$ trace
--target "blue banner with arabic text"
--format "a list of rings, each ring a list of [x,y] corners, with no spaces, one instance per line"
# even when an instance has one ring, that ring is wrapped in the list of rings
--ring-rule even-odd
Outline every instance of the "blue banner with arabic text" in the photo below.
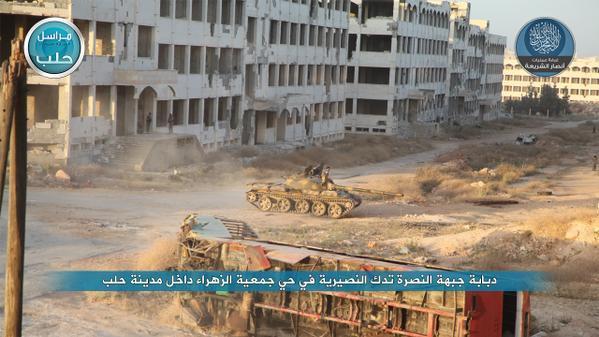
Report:
[[[505,271],[422,271],[400,272],[358,272],[342,271],[278,272],[202,271],[62,271],[50,273],[50,288],[54,291],[168,291],[191,292],[226,292],[331,291],[353,292],[360,291],[487,291],[544,291],[548,285],[548,279],[545,274],[537,272]]]

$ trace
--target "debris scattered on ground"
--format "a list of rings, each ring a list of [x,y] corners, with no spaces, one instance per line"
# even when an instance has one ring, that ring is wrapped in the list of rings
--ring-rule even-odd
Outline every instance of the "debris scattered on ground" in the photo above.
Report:
[[[64,170],[61,169],[57,171],[55,175],[55,178],[61,182],[66,183],[70,183],[71,181],[71,176],[64,171]]]
[[[551,191],[539,191],[538,190],[537,195],[542,196],[549,196],[553,195],[553,192]]]
[[[487,206],[506,205],[512,205],[519,204],[519,201],[511,199],[480,199],[478,200],[470,200],[467,202],[474,204],[478,206]]]

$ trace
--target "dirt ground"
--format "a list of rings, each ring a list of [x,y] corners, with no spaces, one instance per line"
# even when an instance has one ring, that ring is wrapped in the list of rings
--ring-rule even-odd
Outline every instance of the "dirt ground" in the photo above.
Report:
[[[599,134],[592,135],[588,127],[572,121],[539,122],[524,120],[487,125],[464,139],[452,137],[408,142],[368,140],[367,146],[381,146],[393,155],[377,152],[364,159],[364,148],[357,148],[359,160],[351,161],[351,147],[345,144],[343,157],[331,154],[335,148],[274,155],[256,150],[238,155],[246,159],[237,160],[233,151],[204,167],[181,168],[178,173],[137,175],[110,173],[94,168],[71,170],[77,188],[37,180],[28,191],[28,223],[26,244],[24,336],[192,336],[201,333],[183,322],[170,296],[148,294],[121,296],[90,294],[50,293],[45,288],[45,272],[53,270],[148,268],[169,263],[169,248],[183,218],[190,212],[240,219],[250,223],[261,238],[320,246],[346,251],[462,268],[545,270],[553,272],[556,282],[555,288],[544,294],[532,294],[533,331],[545,331],[552,337],[599,336],[599,207],[599,173],[591,171],[591,153],[599,153]],[[338,220],[260,212],[244,201],[245,184],[257,178],[271,180],[304,164],[311,164],[324,154],[340,167],[333,167],[332,178],[339,184],[403,192],[407,197],[400,200],[369,198],[350,217]],[[530,148],[512,145],[516,135],[537,133],[540,142]],[[479,206],[472,202],[483,199],[516,200],[518,204],[499,206]],[[498,163],[487,157],[488,166],[481,167],[480,154],[491,152],[510,156]],[[5,225],[0,227],[0,245],[5,246]],[[5,252],[0,249],[0,262],[4,262]],[[549,189],[553,195],[537,195]],[[348,139],[362,144],[364,139]]]

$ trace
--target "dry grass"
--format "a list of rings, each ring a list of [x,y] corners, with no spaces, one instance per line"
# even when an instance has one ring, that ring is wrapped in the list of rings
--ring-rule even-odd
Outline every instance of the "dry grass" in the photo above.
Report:
[[[510,194],[514,192],[524,193],[536,188],[539,184],[531,184],[524,186],[519,186],[517,190],[512,189],[511,185],[517,182],[522,178],[534,174],[537,169],[531,165],[525,165],[519,166],[511,164],[500,164],[495,169],[475,170],[461,161],[455,161],[442,164],[430,165],[417,169],[414,177],[405,178],[397,184],[402,186],[402,192],[413,200],[432,199],[440,199],[446,201],[461,201],[501,194]]]
[[[265,170],[288,172],[295,172],[313,163],[324,162],[332,167],[341,168],[380,162],[405,155],[423,151],[431,148],[430,144],[424,140],[412,139],[402,139],[395,137],[364,135],[346,135],[345,139],[325,146],[315,146],[300,150],[290,152],[264,153],[254,157],[246,167],[260,171]]]
[[[245,178],[258,179],[270,179],[297,172],[309,165],[322,162],[334,168],[348,167],[380,162],[413,153],[425,151],[433,147],[428,141],[416,139],[402,139],[395,137],[364,135],[346,135],[344,140],[320,146],[312,146],[299,150],[282,149],[275,146],[269,147],[241,146],[207,154],[201,164],[179,169],[181,173],[178,178],[187,184],[196,183],[224,184],[238,181]]]
[[[592,227],[593,220],[597,218],[597,214],[595,210],[579,207],[581,208],[563,208],[547,211],[540,215],[538,214],[526,220],[524,224],[529,228],[537,235],[549,238],[564,239],[568,230],[574,222],[581,223]]]
[[[532,128],[544,126],[547,122],[539,119],[525,118],[515,118],[511,119],[502,119],[495,121],[484,122],[479,125],[453,126],[443,128],[443,135],[436,138],[443,139],[470,139],[479,138],[486,134],[487,134],[516,127],[523,128]]]
[[[140,253],[137,263],[137,268],[140,270],[157,270],[155,271],[166,270],[176,267],[178,263],[177,251],[179,247],[178,242],[174,239],[158,239],[145,251]]]
[[[532,165],[536,167],[543,167],[552,163],[556,163],[564,153],[559,147],[548,148],[541,145],[530,145],[526,146],[511,144],[481,144],[477,145],[463,146],[455,150],[438,157],[437,162],[442,163],[458,159],[466,161],[466,164],[476,170],[487,168],[495,168],[501,164],[510,164],[516,166]]]
[[[554,129],[540,136],[536,145],[519,145],[507,143],[503,144],[484,144],[464,146],[441,156],[436,160],[441,163],[458,159],[463,160],[471,167],[478,170],[486,167],[495,168],[502,164],[509,164],[520,167],[528,166],[523,173],[530,174],[534,173],[535,168],[540,168],[559,163],[564,156],[569,155],[580,150],[582,146],[599,143],[599,136],[590,132],[592,123],[584,123],[576,128],[558,129]]]
[[[420,196],[431,198],[437,197],[442,199],[454,201],[500,194],[522,196],[530,192],[548,188],[550,184],[546,182],[536,182],[515,186],[514,185],[522,182],[524,178],[537,174],[539,169],[552,165],[560,164],[562,160],[581,152],[584,146],[595,143],[599,143],[599,137],[590,132],[590,124],[586,123],[575,128],[565,129],[555,129],[541,136],[537,144],[533,145],[499,144],[483,144],[464,146],[438,157],[435,165],[424,167],[416,172],[415,179],[419,188]]]

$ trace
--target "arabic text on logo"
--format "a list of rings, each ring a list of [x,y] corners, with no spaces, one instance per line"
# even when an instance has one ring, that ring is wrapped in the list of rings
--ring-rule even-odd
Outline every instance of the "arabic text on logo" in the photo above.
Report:
[[[567,69],[573,59],[575,50],[575,42],[572,33],[564,24],[557,20],[550,18],[538,18],[526,24],[520,31],[516,40],[516,54],[522,67],[534,76],[543,77],[548,77],[557,75]]]
[[[84,52],[83,38],[78,28],[71,22],[67,20],[59,18],[49,18],[40,21],[31,28],[26,37],[25,42],[25,55],[30,66],[39,74],[45,77],[52,78],[61,78],[69,75],[76,70],[82,61]]]
[[[560,29],[555,25],[549,22],[542,22],[538,23],[531,27],[529,35],[529,43],[534,50],[539,53],[545,55],[555,51],[559,48],[561,40],[561,36]]]

